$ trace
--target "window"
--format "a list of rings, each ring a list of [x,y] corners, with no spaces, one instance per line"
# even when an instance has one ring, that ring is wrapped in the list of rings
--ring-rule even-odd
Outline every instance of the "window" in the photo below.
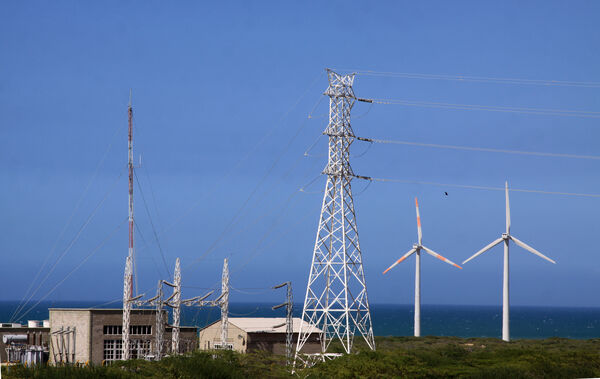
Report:
[[[113,361],[122,359],[122,340],[118,339],[119,340],[104,340],[103,360],[107,361]]]
[[[108,335],[118,335],[122,334],[122,326],[120,325],[104,325],[103,330],[103,334]]]
[[[152,335],[152,325],[130,325],[130,335]],[[122,325],[103,325],[103,334],[108,335],[118,335],[122,334]]]
[[[152,329],[151,325],[134,325],[130,326],[130,334],[135,335],[151,335],[152,333]]]
[[[151,340],[137,340],[135,339],[130,341],[130,358],[133,359],[144,358],[151,353]]]

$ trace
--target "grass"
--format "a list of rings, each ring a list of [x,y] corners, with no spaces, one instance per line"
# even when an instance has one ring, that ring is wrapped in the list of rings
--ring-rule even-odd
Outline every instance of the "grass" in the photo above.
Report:
[[[600,339],[576,340],[554,338],[542,340],[519,340],[508,343],[496,339],[486,338],[424,337],[376,337],[377,351],[370,351],[363,342],[357,340],[355,346],[356,353],[318,364],[309,369],[299,370],[298,376],[304,378],[392,378],[396,377],[423,378],[557,378],[600,377]],[[138,360],[116,363],[108,367],[52,367],[30,368],[19,366],[11,367],[10,372],[3,371],[3,378],[216,378],[283,378],[292,377],[284,366],[285,358],[264,353],[240,354],[220,351],[215,353],[199,352],[184,356],[166,358],[158,362],[149,362]],[[339,350],[340,346],[333,345],[332,350]]]

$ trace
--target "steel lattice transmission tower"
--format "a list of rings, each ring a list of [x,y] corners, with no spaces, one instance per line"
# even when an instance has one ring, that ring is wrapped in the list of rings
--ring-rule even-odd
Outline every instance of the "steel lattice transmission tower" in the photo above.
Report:
[[[328,163],[323,173],[327,175],[327,179],[312,261],[302,315],[303,320],[296,348],[296,359],[309,337],[317,328],[321,330],[321,355],[323,359],[332,340],[339,339],[346,353],[350,353],[355,333],[361,335],[371,349],[375,350],[375,345],[369,306],[351,186],[351,180],[355,177],[350,164],[350,146],[355,138],[350,122],[350,113],[356,98],[353,91],[354,74],[344,76],[327,69],[329,87],[324,94],[330,97],[329,122],[324,134],[328,136]]]

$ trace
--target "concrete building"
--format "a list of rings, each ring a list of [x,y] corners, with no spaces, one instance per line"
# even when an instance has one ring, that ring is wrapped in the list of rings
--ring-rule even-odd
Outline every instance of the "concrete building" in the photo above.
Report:
[[[122,309],[113,309],[49,308],[50,328],[50,365],[58,362],[102,364],[122,359]],[[130,336],[131,340],[130,355],[132,359],[141,359],[154,354],[156,347],[156,309],[132,309],[131,314]],[[180,354],[196,349],[198,345],[198,331],[196,327],[181,327],[180,328]],[[164,324],[163,349],[163,354],[169,354],[171,350],[171,341],[172,327]],[[167,319],[166,310],[163,319]]]
[[[41,362],[47,359],[47,355],[49,346],[49,333],[50,329],[47,322],[33,321],[28,322],[27,326],[16,323],[0,323],[0,360],[3,364],[9,361],[16,362],[23,361],[25,352],[34,350],[39,351]],[[9,360],[8,351],[13,351]],[[41,363],[36,358],[35,363]]]
[[[230,318],[228,320],[228,335],[226,348],[235,350],[242,353],[259,350],[267,351],[276,354],[285,354],[286,329],[285,322],[285,318]],[[200,330],[200,350],[221,349],[221,320],[219,320]],[[302,353],[319,353],[321,349],[319,334],[320,330],[316,328],[316,333],[312,334],[307,342],[302,349]],[[293,318],[293,333],[294,349],[296,344],[300,330],[301,318]]]

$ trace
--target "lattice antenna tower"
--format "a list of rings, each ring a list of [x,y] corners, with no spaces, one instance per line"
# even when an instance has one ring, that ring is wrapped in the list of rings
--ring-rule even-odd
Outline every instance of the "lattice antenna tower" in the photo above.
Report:
[[[286,298],[286,302],[272,307],[273,311],[284,306],[286,307],[286,321],[284,325],[286,326],[286,363],[288,366],[292,364],[293,346],[293,300],[292,287],[291,282],[286,282],[273,287],[273,289],[278,289],[286,286],[287,291]],[[278,325],[275,327],[279,327],[283,325]]]
[[[228,316],[229,294],[229,277],[228,260],[226,257],[224,260],[222,276],[222,284],[220,300],[222,328],[221,333],[221,348],[225,349],[227,345],[228,331]]]
[[[375,345],[360,246],[351,186],[351,180],[356,176],[351,169],[349,148],[355,138],[350,122],[350,113],[356,98],[353,91],[354,74],[344,76],[327,69],[329,86],[325,93],[330,98],[329,107],[329,123],[323,134],[328,135],[328,163],[323,172],[327,177],[322,206],[303,310],[301,327],[296,350],[296,358],[311,334],[320,328],[321,340],[321,356],[323,360],[331,341],[338,338],[346,353],[351,352],[355,333],[361,335],[371,349],[375,350]]]
[[[122,355],[124,360],[129,360],[129,348],[130,342],[129,335],[130,315],[132,304],[131,300],[133,291],[133,277],[134,231],[133,191],[133,138],[132,117],[133,113],[132,109],[131,90],[128,108],[128,198],[128,214],[129,236],[129,244],[124,277],[123,306],[122,344],[123,353]]]

